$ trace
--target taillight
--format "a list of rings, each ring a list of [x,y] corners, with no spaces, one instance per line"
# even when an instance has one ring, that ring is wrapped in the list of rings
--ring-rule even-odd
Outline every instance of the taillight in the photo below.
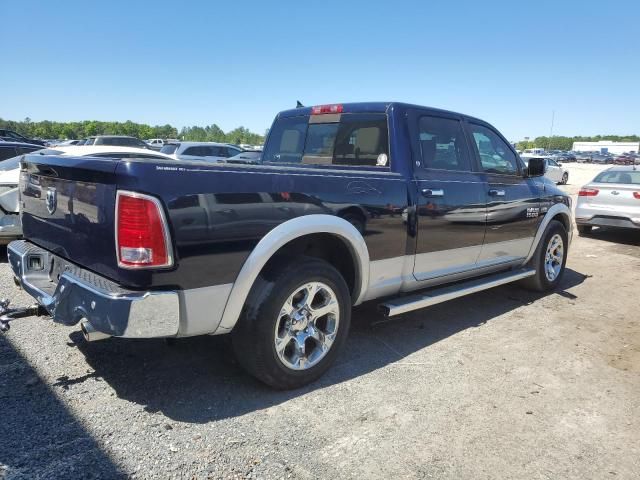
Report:
[[[343,105],[339,104],[333,104],[331,105],[324,105],[316,106],[312,107],[311,112],[312,115],[327,114],[337,114],[343,112]]]
[[[640,199],[640,192],[633,192],[633,194],[634,198],[639,199]]]
[[[578,195],[581,196],[594,196],[598,195],[599,191],[598,189],[588,188],[584,188],[580,190]]]
[[[146,195],[133,192],[118,191],[116,202],[116,244],[118,263],[120,267],[129,269],[172,266],[173,262],[168,228],[161,204],[156,198]]]

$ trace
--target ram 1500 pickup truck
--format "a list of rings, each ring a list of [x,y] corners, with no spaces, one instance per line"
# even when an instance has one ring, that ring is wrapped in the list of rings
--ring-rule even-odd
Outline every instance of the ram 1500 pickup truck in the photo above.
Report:
[[[540,291],[555,289],[563,274],[572,233],[571,199],[543,176],[544,164],[534,159],[526,167],[507,140],[490,124],[467,115],[402,103],[352,103],[300,108],[279,113],[269,132],[261,159],[255,162],[206,164],[202,162],[98,159],[27,155],[22,162],[20,194],[24,239],[10,243],[7,256],[18,283],[38,301],[25,310],[4,307],[3,326],[16,317],[45,313],[64,325],[79,325],[88,341],[110,337],[140,338],[230,334],[239,361],[253,376],[277,388],[294,388],[319,378],[345,346],[352,306],[377,299],[383,315],[394,316],[516,280]]]

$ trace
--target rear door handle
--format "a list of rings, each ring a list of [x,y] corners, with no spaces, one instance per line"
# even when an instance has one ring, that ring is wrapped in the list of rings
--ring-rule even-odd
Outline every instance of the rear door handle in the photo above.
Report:
[[[422,189],[421,191],[422,195],[428,198],[439,197],[443,197],[444,195],[444,190],[440,189]]]
[[[492,189],[488,192],[490,196],[504,197],[505,195],[505,190]]]

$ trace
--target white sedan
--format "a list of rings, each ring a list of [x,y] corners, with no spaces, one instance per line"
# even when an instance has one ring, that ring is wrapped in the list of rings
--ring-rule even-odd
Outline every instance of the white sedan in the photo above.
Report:
[[[5,244],[23,235],[20,221],[18,187],[20,172],[21,155],[0,162],[0,244]],[[137,148],[99,145],[100,146],[63,146],[50,149],[43,149],[32,153],[32,155],[41,154],[69,156],[77,156],[120,159],[121,158],[137,158],[175,162],[173,158],[164,154],[146,149]]]
[[[562,164],[560,164],[554,160],[550,158],[542,157],[524,157],[522,159],[527,166],[530,158],[542,158],[545,162],[545,176],[555,183],[564,185],[568,183],[569,173],[567,169],[563,168]]]

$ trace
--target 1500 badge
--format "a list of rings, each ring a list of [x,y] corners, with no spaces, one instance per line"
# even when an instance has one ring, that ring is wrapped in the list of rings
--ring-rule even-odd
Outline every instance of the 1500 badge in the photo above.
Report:
[[[539,215],[540,210],[539,207],[529,207],[527,208],[526,217],[529,218],[537,218]]]

